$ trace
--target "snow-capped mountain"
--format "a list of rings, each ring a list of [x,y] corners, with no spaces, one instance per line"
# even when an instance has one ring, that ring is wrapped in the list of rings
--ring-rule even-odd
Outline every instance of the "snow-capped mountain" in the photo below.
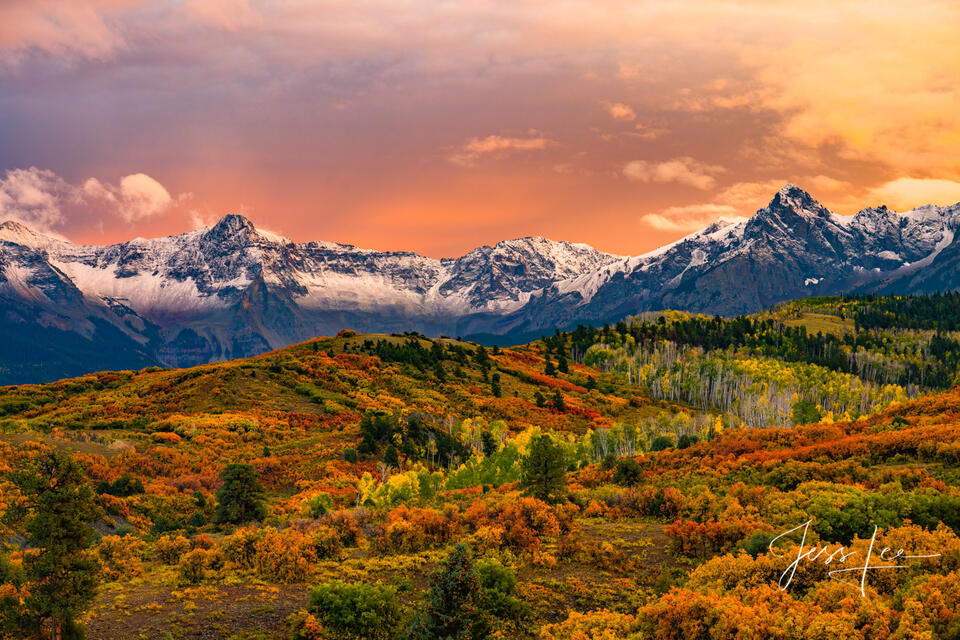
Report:
[[[257,228],[241,215],[227,215],[212,227],[164,238],[135,240],[108,246],[78,245],[33,231],[15,222],[0,223],[0,328],[9,337],[0,349],[0,382],[40,380],[105,368],[132,368],[155,364],[182,366],[257,353],[348,327],[364,332],[420,331],[427,334],[472,335],[506,343],[579,323],[615,321],[638,311],[672,308],[727,314],[751,312],[787,299],[860,290],[908,292],[960,288],[960,247],[954,241],[960,207],[925,206],[900,214],[883,207],[865,209],[852,216],[834,215],[801,189],[789,184],[748,221],[719,221],[668,246],[637,257],[612,256],[584,245],[532,237],[481,247],[457,259],[437,260],[409,252],[380,252],[327,242],[297,243]]]
[[[438,260],[407,252],[379,252],[328,242],[297,243],[257,228],[242,216],[228,214],[212,227],[165,238],[135,240],[108,246],[77,245],[35,232],[15,222],[0,223],[0,313],[6,313],[0,322],[15,333],[40,331],[46,341],[71,343],[65,354],[101,341],[109,333],[105,354],[138,354],[127,367],[158,363],[181,366],[253,354],[348,327],[364,331],[394,332],[414,329],[432,334],[457,332],[460,318],[481,316],[495,318],[523,307],[537,290],[620,259],[583,245],[534,237],[505,241],[491,247],[480,247],[459,258]],[[0,380],[33,379],[13,372],[24,370],[21,352],[17,363],[0,349]],[[100,366],[100,362],[85,365],[81,356],[67,358],[78,365],[56,370],[58,375],[84,372]],[[56,357],[44,355],[45,366],[57,368]]]
[[[552,285],[504,323],[512,332],[527,333],[544,326],[569,326],[581,321],[608,322],[642,310],[676,309],[727,315],[754,312],[786,300],[859,291],[926,292],[960,288],[960,277],[941,266],[950,255],[960,262],[960,247],[953,240],[960,221],[960,204],[944,207],[928,205],[899,214],[885,207],[867,208],[850,217],[833,214],[796,185],[787,185],[763,208],[746,221],[732,222],[719,221],[664,248],[635,258],[625,258],[576,279]]]

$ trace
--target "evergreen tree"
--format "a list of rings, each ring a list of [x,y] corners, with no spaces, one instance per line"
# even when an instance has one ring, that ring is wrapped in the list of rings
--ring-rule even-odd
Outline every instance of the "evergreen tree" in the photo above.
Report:
[[[552,360],[547,356],[545,363],[545,368],[544,373],[548,376],[554,376],[556,372]]]
[[[560,412],[564,412],[566,409],[565,403],[562,395],[559,389],[557,389],[552,397],[551,401],[556,411]]]
[[[493,396],[498,398],[502,396],[502,391],[500,381],[501,381],[501,377],[499,373],[494,373],[492,377],[491,390]]]
[[[231,523],[240,524],[250,521],[262,520],[266,516],[265,497],[264,488],[258,479],[256,471],[252,465],[240,463],[228,464],[219,476],[224,482],[216,493],[217,505],[214,519],[217,524]]]
[[[567,487],[566,466],[563,449],[559,444],[554,443],[552,438],[548,435],[540,435],[531,442],[529,452],[521,461],[521,486],[526,494],[537,498],[546,502],[555,503],[562,500]]]
[[[496,453],[499,448],[499,444],[496,437],[488,431],[483,431],[481,434],[481,443],[483,452],[485,457],[488,457]]]
[[[561,353],[558,357],[558,363],[557,368],[560,372],[565,374],[569,373],[568,361],[565,354]]]
[[[483,594],[479,577],[467,546],[461,543],[456,545],[437,572],[433,575],[423,614],[414,623],[409,637],[415,640],[484,640],[490,636],[492,628],[490,617],[481,606]]]
[[[92,603],[97,585],[98,567],[96,561],[87,551],[93,541],[93,531],[89,523],[98,516],[92,490],[85,481],[81,466],[70,457],[59,453],[50,453],[39,456],[29,467],[10,473],[10,480],[19,490],[21,496],[10,505],[3,519],[9,525],[23,524],[32,553],[25,554],[23,565],[27,596],[20,611],[4,612],[4,625],[16,628],[25,636],[43,634],[42,629],[50,623],[53,640],[65,640],[84,637],[82,628],[77,625],[76,618]]]
[[[384,453],[384,463],[392,467],[399,467],[400,463],[398,451],[395,446],[391,444],[386,449]]]
[[[537,406],[541,408],[545,407],[547,400],[543,393],[538,389],[534,395],[535,402]]]

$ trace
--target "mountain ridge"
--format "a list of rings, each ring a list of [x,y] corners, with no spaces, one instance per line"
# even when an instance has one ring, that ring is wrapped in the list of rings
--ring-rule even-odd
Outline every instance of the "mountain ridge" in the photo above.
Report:
[[[63,358],[70,361],[72,350],[87,354],[102,334],[111,336],[102,349],[136,355],[129,366],[148,364],[182,366],[251,355],[350,327],[363,332],[401,332],[413,330],[430,335],[486,336],[489,342],[509,343],[580,323],[607,323],[637,312],[670,308],[727,315],[752,312],[792,298],[863,291],[908,292],[960,288],[953,265],[960,266],[960,249],[953,238],[960,223],[960,204],[944,207],[925,205],[900,214],[882,206],[865,208],[851,216],[836,215],[792,183],[779,190],[767,205],[746,220],[717,221],[666,246],[635,257],[605,253],[585,244],[529,236],[478,247],[457,258],[434,259],[411,252],[370,250],[333,242],[296,242],[257,227],[243,215],[229,213],[212,226],[162,238],[139,238],[109,245],[81,245],[40,233],[12,220],[0,225],[0,328],[29,341],[58,331],[55,342],[70,345]],[[61,372],[55,355],[40,362],[12,363],[0,356],[0,383],[82,373],[83,365]],[[89,371],[101,366],[96,358],[87,358]]]

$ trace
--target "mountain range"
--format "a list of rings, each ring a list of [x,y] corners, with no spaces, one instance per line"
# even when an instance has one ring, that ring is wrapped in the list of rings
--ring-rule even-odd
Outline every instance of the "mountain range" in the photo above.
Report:
[[[727,315],[753,312],[788,299],[853,292],[926,293],[960,288],[960,240],[954,237],[960,222],[960,204],[944,207],[928,205],[899,214],[881,205],[847,217],[832,213],[799,187],[787,185],[747,221],[720,221],[656,251],[634,257],[612,255],[582,244],[527,237],[480,247],[459,258],[437,260],[409,252],[379,252],[331,242],[297,243],[258,228],[241,215],[227,215],[213,226],[166,238],[133,240],[106,246],[79,245],[34,231],[15,221],[0,223],[0,354],[0,383],[38,382],[105,369],[183,366],[252,355],[345,328],[366,332],[418,331],[430,335],[448,334],[503,344],[515,343],[576,324],[616,321],[632,313],[668,308]]]

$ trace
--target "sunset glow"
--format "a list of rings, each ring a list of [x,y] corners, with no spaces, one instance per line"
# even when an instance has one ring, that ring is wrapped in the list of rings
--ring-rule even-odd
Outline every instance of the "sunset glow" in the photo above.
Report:
[[[749,216],[786,182],[797,183],[840,214],[883,202],[896,209],[960,201],[960,39],[960,4],[927,0],[910,3],[725,1],[661,2],[309,2],[305,0],[93,0],[65,3],[52,0],[11,0],[0,5],[0,215],[83,242],[98,243],[181,232],[239,210],[259,225],[298,240],[324,239],[379,249],[414,250],[435,257],[459,255],[476,246],[527,234],[583,242],[614,253],[639,255],[717,219]]]

